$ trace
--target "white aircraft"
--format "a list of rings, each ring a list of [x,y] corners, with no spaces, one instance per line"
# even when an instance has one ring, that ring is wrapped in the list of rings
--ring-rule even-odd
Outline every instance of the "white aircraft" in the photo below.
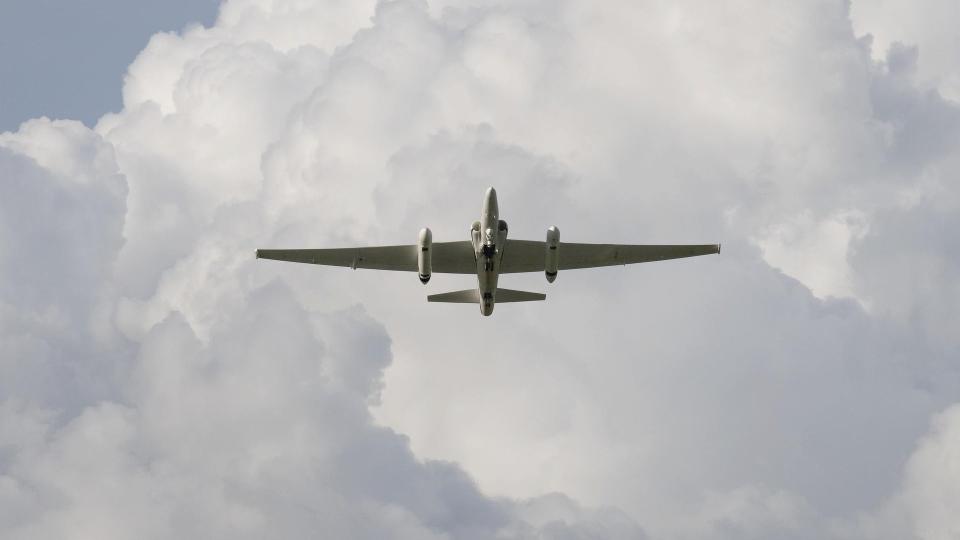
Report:
[[[434,273],[477,274],[478,288],[431,295],[427,297],[428,302],[477,303],[484,317],[492,314],[495,302],[505,303],[544,300],[546,294],[497,288],[499,274],[544,271],[548,282],[554,282],[560,270],[612,266],[720,253],[720,244],[696,245],[635,245],[560,243],[558,229],[552,226],[547,229],[546,242],[507,239],[508,224],[500,219],[496,191],[492,187],[486,191],[480,220],[472,223],[470,241],[433,242],[430,228],[421,229],[416,245],[322,249],[257,249],[257,258],[353,268],[400,271],[417,271],[421,282],[426,284]]]

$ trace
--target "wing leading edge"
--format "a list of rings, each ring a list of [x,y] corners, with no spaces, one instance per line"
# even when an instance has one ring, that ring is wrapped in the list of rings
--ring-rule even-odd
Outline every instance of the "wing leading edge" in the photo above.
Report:
[[[323,249],[257,249],[256,254],[257,258],[321,265],[366,269],[398,271],[417,271],[417,245],[397,245],[391,246]],[[433,242],[432,269],[434,273],[476,274],[476,258],[471,244],[468,240],[456,242]]]
[[[561,243],[558,248],[559,254],[559,270],[577,269],[621,265],[681,258],[720,253],[720,244],[696,245],[637,245]],[[542,241],[514,240],[507,239],[505,246],[500,271],[504,273],[538,272],[545,269],[546,244]]]
[[[321,249],[257,249],[256,254],[257,258],[321,265],[380,270],[417,272],[417,247],[413,245],[391,246]],[[564,270],[622,265],[720,253],[720,244],[694,245],[638,245],[559,243],[559,270]],[[432,267],[434,273],[475,274],[477,270],[475,254],[469,241],[433,242]],[[545,242],[507,239],[500,269],[501,273],[541,272],[545,269]]]

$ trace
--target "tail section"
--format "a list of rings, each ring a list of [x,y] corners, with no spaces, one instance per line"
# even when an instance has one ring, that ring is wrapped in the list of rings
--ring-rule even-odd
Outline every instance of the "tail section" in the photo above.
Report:
[[[480,299],[478,289],[468,289],[459,291],[430,295],[427,298],[428,302],[461,303],[471,303],[480,304]],[[498,288],[495,297],[496,303],[507,303],[545,300],[545,294],[532,292]]]
[[[445,293],[430,295],[426,298],[428,302],[461,303],[480,303],[479,293],[477,289],[468,289],[466,290],[456,291]]]
[[[497,303],[510,303],[515,302],[538,301],[545,300],[546,295],[542,293],[536,293],[532,292],[498,288],[496,294],[495,299]]]

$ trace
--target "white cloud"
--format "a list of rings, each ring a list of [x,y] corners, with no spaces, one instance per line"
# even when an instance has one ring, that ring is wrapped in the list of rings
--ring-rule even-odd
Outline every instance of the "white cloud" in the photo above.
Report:
[[[77,124],[39,120],[0,138],[2,341],[0,496],[0,528],[12,538],[60,537],[70,531],[102,537],[291,537],[320,531],[334,537],[555,537],[664,538],[869,536],[869,521],[922,466],[902,467],[933,414],[956,401],[957,268],[954,252],[960,113],[954,104],[928,91],[912,67],[925,53],[896,47],[878,64],[868,43],[857,38],[844,2],[765,4],[522,2],[365,3],[237,0],[224,4],[217,26],[156,36],[129,69],[122,112],[102,118],[94,132]],[[427,224],[439,240],[464,238],[487,185],[497,185],[512,237],[540,238],[555,223],[568,241],[725,242],[721,257],[563,274],[544,304],[500,306],[490,320],[463,306],[427,306],[413,276],[342,271],[252,260],[254,247],[408,242]],[[470,277],[436,276],[429,291],[471,286]],[[542,276],[507,276],[503,285],[544,289]],[[923,521],[945,531],[933,507]]]
[[[39,120],[25,123],[18,134],[0,133],[0,168],[3,172],[3,193],[0,199],[0,378],[0,393],[4,398],[37,399],[63,406],[91,396],[115,394],[114,365],[110,359],[125,348],[110,324],[111,307],[117,298],[108,279],[113,258],[122,245],[121,229],[125,208],[126,186],[118,171],[112,146],[77,122]]]
[[[816,296],[822,299],[832,296],[839,297],[853,297],[851,272],[847,260],[850,243],[861,239],[867,231],[864,214],[857,212],[847,213],[842,212],[816,223],[810,214],[802,214],[786,222],[772,225],[756,242],[762,250],[766,261],[807,285]]]
[[[231,210],[228,196],[211,226],[189,247],[191,254],[162,272],[154,295],[162,297],[150,318],[136,318],[136,299],[117,297],[125,268],[120,257],[128,183],[160,178],[120,174],[112,145],[78,123],[37,120],[0,139],[0,158],[4,169],[2,237],[4,241],[3,378],[0,423],[0,536],[16,539],[79,537],[116,538],[229,538],[296,537],[319,533],[355,538],[558,538],[577,532],[600,538],[639,538],[643,531],[624,514],[584,509],[572,502],[556,511],[550,523],[527,522],[522,504],[486,497],[456,464],[416,459],[405,437],[373,423],[367,406],[379,400],[383,370],[391,361],[391,341],[383,327],[359,308],[306,312],[289,287],[274,279],[253,280],[254,261],[238,233],[256,235],[257,222],[236,228],[258,212],[246,203]],[[189,195],[173,192],[170,200],[185,202]],[[133,233],[125,242],[143,241]],[[163,262],[163,254],[144,250]]]

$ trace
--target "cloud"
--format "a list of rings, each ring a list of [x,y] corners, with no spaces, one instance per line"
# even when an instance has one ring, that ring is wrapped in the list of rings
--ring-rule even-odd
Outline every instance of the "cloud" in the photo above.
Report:
[[[136,301],[120,297],[128,177],[119,172],[113,145],[78,123],[37,120],[0,139],[0,155],[7,180],[3,185],[3,236],[4,256],[3,397],[0,407],[0,534],[10,539],[79,537],[118,538],[229,538],[296,537],[319,533],[354,538],[640,538],[643,530],[622,512],[584,509],[570,499],[551,510],[549,520],[527,520],[528,508],[545,505],[536,499],[522,503],[486,496],[457,464],[416,458],[405,436],[373,422],[368,406],[379,401],[383,371],[392,361],[390,336],[361,306],[323,311],[306,311],[290,287],[277,279],[250,285],[232,279],[208,299],[219,312],[191,322],[183,312],[171,308],[147,329],[127,320]],[[187,259],[165,270],[161,284],[183,279],[206,280],[231,246],[200,239]],[[205,303],[197,294],[188,294],[184,311],[196,316]],[[245,258],[221,275],[253,272],[248,249]],[[214,236],[230,229],[237,219],[223,210]],[[241,205],[239,217],[255,215],[253,206]]]
[[[953,405],[933,416],[929,431],[921,439],[905,464],[903,482],[899,489],[881,508],[860,517],[855,526],[837,530],[845,538],[896,538],[911,537],[935,540],[955,537],[960,525],[951,509],[957,497],[956,488],[957,461],[960,451],[957,447],[958,405]]]
[[[34,399],[65,406],[98,395],[115,395],[115,365],[108,359],[122,353],[125,345],[112,328],[110,306],[117,299],[109,281],[112,261],[123,244],[121,232],[125,211],[126,185],[116,165],[113,147],[77,122],[38,120],[25,123],[18,134],[0,134],[0,165],[3,171],[3,196],[0,202],[0,292],[0,359],[0,391],[5,398]]]
[[[102,117],[95,130],[40,120],[0,139],[4,173],[2,245],[19,247],[27,264],[3,257],[4,345],[21,360],[5,364],[0,459],[0,525],[14,537],[48,537],[79,529],[99,536],[298,536],[319,531],[338,537],[566,538],[869,537],[887,519],[917,538],[947,530],[924,493],[951,494],[930,483],[930,448],[949,447],[948,428],[926,436],[929,419],[957,401],[953,217],[957,212],[958,108],[916,75],[924,52],[898,45],[882,56],[852,28],[846,3],[827,1],[772,7],[760,3],[647,5],[635,3],[455,2],[308,3],[227,1],[215,26],[155,36],[128,71],[122,112]],[[486,185],[496,185],[512,237],[540,238],[551,224],[569,241],[725,243],[720,257],[562,274],[545,304],[501,306],[490,320],[463,306],[427,306],[413,276],[349,272],[252,260],[253,248],[411,242],[419,227],[430,225],[438,240],[464,239]],[[430,291],[473,285],[468,276],[436,276]],[[546,288],[540,275],[504,277],[506,286]],[[64,264],[50,265],[43,238],[52,238]]]
[[[957,37],[947,21],[960,15],[960,8],[948,0],[931,0],[924,2],[920,10],[914,3],[898,0],[862,0],[851,3],[851,19],[857,33],[869,35],[874,44],[875,57],[882,59],[886,51],[897,44],[912,44],[918,46],[923,52],[919,68],[919,74],[923,86],[936,88],[955,102],[960,96],[960,58],[957,47]]]
[[[958,480],[957,460],[960,456],[960,447],[958,447],[960,424],[960,407],[955,405],[935,417],[931,433],[922,440],[918,448],[911,457],[906,468],[906,479],[904,491],[904,501],[915,523],[915,529],[920,537],[934,539],[955,537],[960,531],[960,522],[950,509],[953,502],[960,496],[957,492]]]
[[[841,212],[813,224],[810,215],[797,215],[794,222],[773,225],[760,239],[754,239],[763,252],[764,258],[773,266],[783,269],[803,282],[818,298],[854,296],[847,258],[851,243],[861,239],[866,232],[863,215],[858,212]]]
[[[286,287],[276,283],[256,291],[236,317],[219,325],[207,345],[201,344],[183,319],[174,315],[155,327],[140,345],[123,402],[91,404],[60,430],[47,427],[40,442],[30,429],[19,430],[4,446],[14,449],[6,479],[14,488],[9,507],[24,508],[28,517],[6,521],[4,536],[14,538],[81,536],[114,537],[261,537],[267,533],[291,538],[318,531],[348,537],[490,537],[510,520],[501,503],[485,498],[456,465],[417,462],[400,434],[371,425],[362,392],[357,392],[333,370],[324,343],[317,339],[309,318]],[[389,360],[389,343],[381,328],[360,311],[337,314],[337,322],[365,335],[361,342],[348,347],[352,360],[377,365]],[[379,347],[367,342],[380,339]]]

